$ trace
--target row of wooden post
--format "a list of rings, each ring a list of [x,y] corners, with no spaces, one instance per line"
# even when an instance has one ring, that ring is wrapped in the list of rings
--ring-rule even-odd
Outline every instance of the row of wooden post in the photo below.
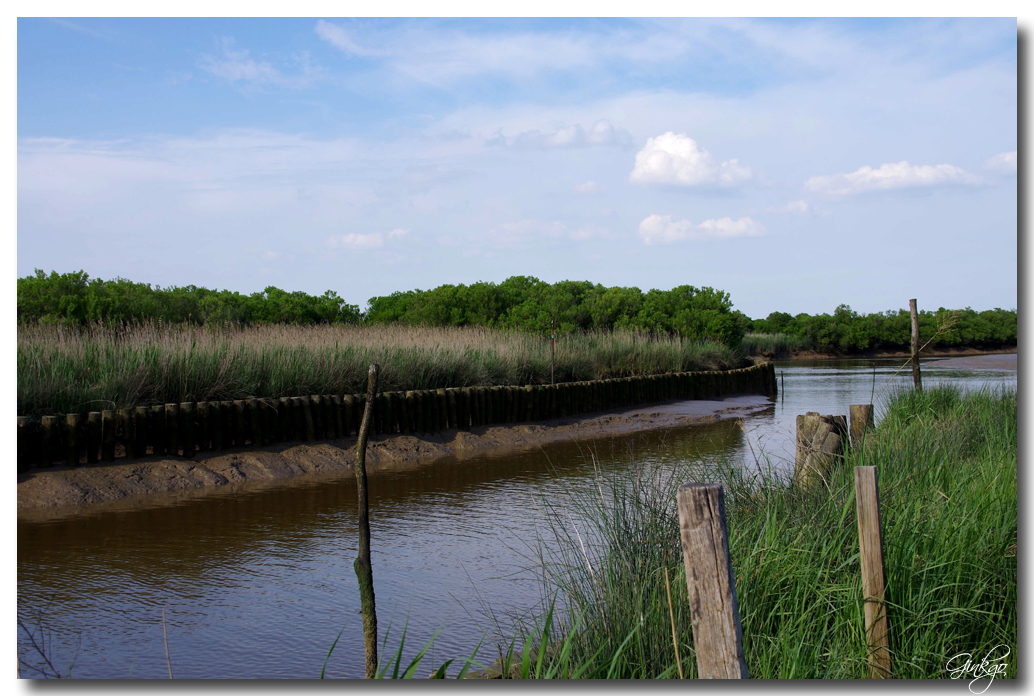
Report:
[[[692,617],[692,627],[699,679],[749,679],[728,538],[723,487],[719,484],[688,483],[680,487],[677,496],[680,535]],[[891,678],[891,668],[883,545],[880,516],[877,469],[873,466],[855,466],[854,479],[865,629],[869,655],[869,673],[871,678]],[[851,406],[851,445],[859,445],[873,425],[871,405]]]
[[[116,456],[134,459],[149,455],[194,457],[195,453],[247,446],[256,447],[288,442],[336,439],[356,434],[366,398],[363,394],[160,404],[126,409],[43,417],[38,424],[25,417],[18,417],[18,470],[50,466],[57,461],[71,465],[115,460]],[[737,392],[773,394],[776,388],[774,368],[769,364],[722,372],[692,372],[546,385],[480,387],[384,392],[377,394],[374,403],[372,433],[425,433],[447,429],[535,421],[671,399],[706,399]]]

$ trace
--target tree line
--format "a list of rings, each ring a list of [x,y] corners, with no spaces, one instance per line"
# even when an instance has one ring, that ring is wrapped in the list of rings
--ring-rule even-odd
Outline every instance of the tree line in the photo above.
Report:
[[[710,340],[737,347],[748,332],[782,334],[799,337],[814,350],[841,354],[906,348],[910,341],[910,316],[905,308],[861,315],[842,304],[831,314],[796,314],[773,312],[763,319],[752,319],[734,309],[728,293],[713,288],[684,285],[668,290],[641,291],[638,287],[607,287],[587,281],[561,281],[551,284],[530,276],[514,276],[499,283],[445,284],[429,290],[409,290],[371,298],[365,311],[345,301],[330,289],[320,297],[271,287],[249,295],[194,286],[164,288],[118,278],[111,280],[91,279],[84,271],[48,275],[37,269],[34,274],[18,279],[18,321],[77,324],[104,322],[230,323],[242,325],[273,323],[308,324],[397,324],[441,326],[480,325],[542,334],[624,329],[679,336],[692,341]],[[920,311],[921,340],[934,339],[930,347],[1000,348],[1017,345],[1017,315],[1015,310],[950,310]]]

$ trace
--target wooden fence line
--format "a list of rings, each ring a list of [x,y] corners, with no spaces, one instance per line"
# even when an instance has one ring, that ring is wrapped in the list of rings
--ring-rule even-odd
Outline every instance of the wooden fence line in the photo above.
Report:
[[[56,461],[72,465],[156,455],[192,457],[197,453],[292,442],[312,442],[356,435],[365,406],[366,394],[346,394],[143,405],[133,408],[44,416],[37,422],[25,416],[17,419],[17,465],[19,473],[31,467],[49,467]],[[776,394],[777,384],[773,364],[764,364],[722,372],[688,372],[554,384],[455,388],[377,393],[374,401],[372,433],[422,434],[440,430],[545,420],[672,399],[706,399],[733,393]]]

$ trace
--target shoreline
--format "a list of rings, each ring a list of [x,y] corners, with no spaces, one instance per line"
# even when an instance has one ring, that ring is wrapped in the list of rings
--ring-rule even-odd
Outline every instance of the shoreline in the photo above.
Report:
[[[754,356],[752,358],[763,360],[783,361],[838,360],[891,359],[897,358],[910,359],[912,354],[908,351],[867,351],[849,354],[840,354],[811,351],[796,351],[796,352],[769,354]],[[984,350],[971,348],[938,350],[928,349],[920,352],[920,358],[941,358],[964,357],[1004,354],[1014,354],[1018,352],[1018,348],[1014,346],[1006,349]]]
[[[356,436],[345,438],[315,443],[293,443],[246,450],[210,452],[188,459],[159,456],[118,463],[105,462],[72,468],[65,466],[28,470],[17,477],[17,520],[32,522],[120,509],[135,509],[173,504],[189,499],[266,488],[354,474]],[[473,427],[468,430],[453,429],[419,435],[381,435],[369,437],[366,457],[368,474],[421,468],[447,456],[461,459],[478,456],[488,450],[529,449],[554,441],[582,439],[710,423],[726,418],[735,418],[770,406],[770,397],[759,395],[732,395],[712,400],[677,400],[537,422]]]

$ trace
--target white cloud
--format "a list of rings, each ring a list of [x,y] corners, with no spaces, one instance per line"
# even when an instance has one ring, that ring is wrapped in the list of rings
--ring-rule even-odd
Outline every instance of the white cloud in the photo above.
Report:
[[[633,183],[690,186],[713,184],[731,186],[753,178],[752,168],[740,164],[736,158],[716,164],[713,157],[690,137],[669,131],[659,136],[649,139],[644,147],[636,155],[635,166],[628,179]]]
[[[547,134],[539,130],[529,130],[510,137],[498,133],[486,141],[485,145],[506,147],[518,149],[547,149],[598,146],[602,145],[619,146],[631,144],[631,137],[626,130],[616,128],[606,119],[597,120],[588,130],[579,124],[571,126],[562,126]]]
[[[1008,174],[1015,174],[1017,171],[1017,151],[1003,152],[993,156],[986,161],[984,165],[986,169]]]
[[[644,219],[639,226],[638,234],[646,245],[671,243],[690,240],[722,239],[746,236],[762,236],[765,232],[764,226],[748,217],[744,217],[734,220],[728,217],[707,220],[697,225],[688,220],[673,221],[670,215],[653,214]]]
[[[807,215],[810,211],[809,204],[803,200],[796,200],[789,202],[777,209],[778,212],[788,213],[798,215]]]
[[[318,36],[345,53],[364,57],[388,55],[385,51],[372,50],[359,46],[352,38],[350,33],[342,27],[322,20],[317,21],[315,29]]]
[[[601,192],[606,188],[594,181],[590,180],[578,185],[574,187],[574,192],[581,194],[593,194]]]
[[[363,250],[383,247],[385,239],[392,239],[408,234],[409,229],[396,228],[389,231],[365,234],[351,233],[340,235],[333,235],[327,238],[327,247],[332,248],[340,248],[356,250]]]
[[[209,55],[202,56],[198,63],[199,67],[216,76],[235,84],[241,83],[252,85],[272,85],[281,87],[296,88],[308,86],[322,74],[322,69],[312,64],[307,53],[302,53],[295,57],[295,61],[299,64],[301,72],[295,75],[285,75],[268,61],[257,61],[250,57],[250,52],[246,49],[237,49],[235,40],[231,37],[222,37],[220,42],[222,49],[222,56],[216,57]]]
[[[980,178],[950,164],[930,165],[910,165],[906,160],[896,163],[886,163],[875,169],[866,165],[851,173],[812,177],[805,182],[805,188],[811,191],[837,197],[866,191],[935,186],[950,184],[980,184]]]

